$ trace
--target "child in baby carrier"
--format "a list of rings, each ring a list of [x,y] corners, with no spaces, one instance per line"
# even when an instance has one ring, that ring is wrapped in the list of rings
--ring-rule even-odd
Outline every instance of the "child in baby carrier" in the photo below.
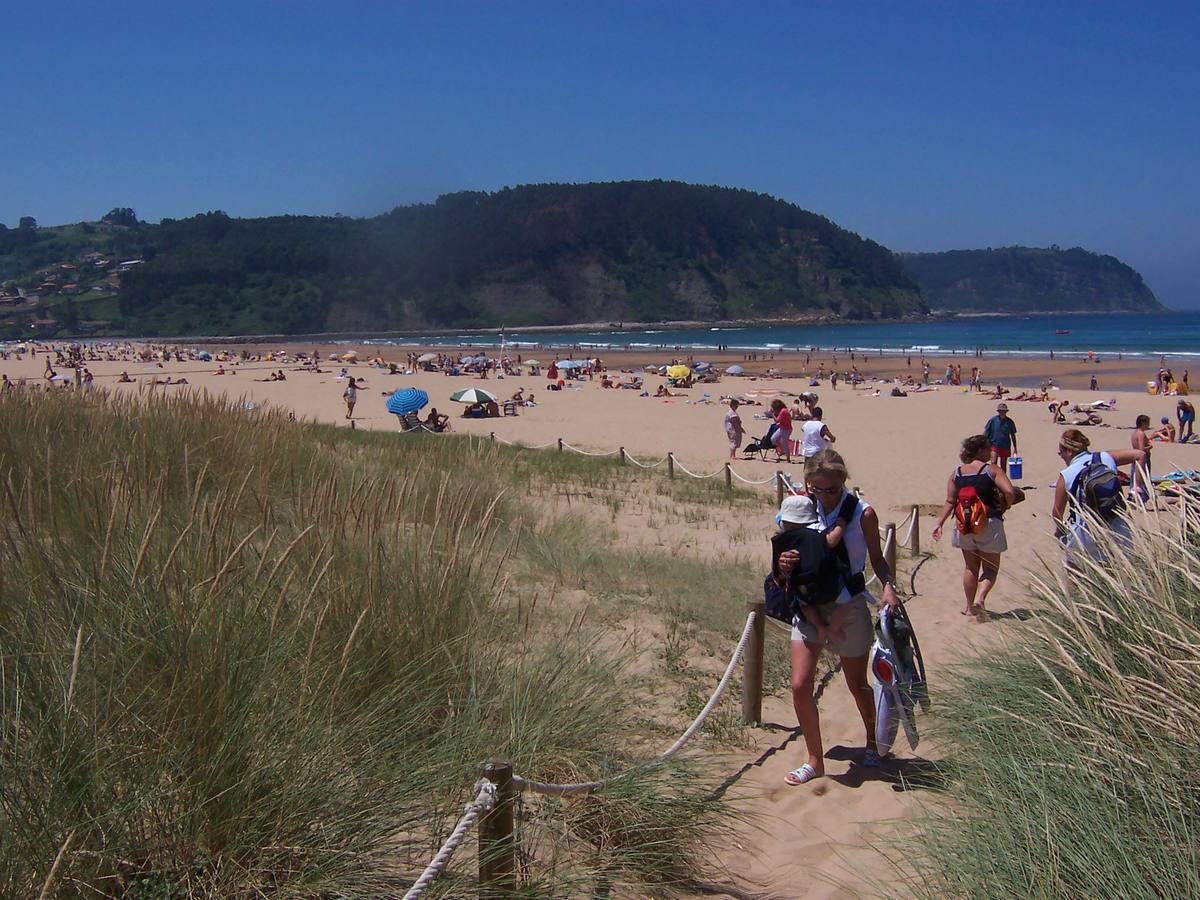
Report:
[[[853,506],[843,505],[833,526],[826,530],[821,530],[815,507],[810,496],[786,496],[781,506],[778,520],[781,531],[772,538],[773,555],[772,575],[777,584],[780,580],[779,555],[789,550],[796,550],[800,558],[793,568],[786,588],[792,609],[802,616],[815,632],[819,643],[844,640],[844,621],[850,605],[839,605],[835,602],[848,586],[850,575],[849,557],[841,540],[848,520],[853,514]]]

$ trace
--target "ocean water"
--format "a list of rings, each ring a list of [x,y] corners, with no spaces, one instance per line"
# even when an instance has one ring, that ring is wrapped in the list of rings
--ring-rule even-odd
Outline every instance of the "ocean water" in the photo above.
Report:
[[[1091,352],[1101,356],[1119,353],[1133,357],[1200,356],[1200,311],[1147,315],[982,316],[920,323],[749,326],[745,327],[554,332],[505,331],[503,339],[507,344],[527,347],[605,349],[683,348],[690,351],[715,350],[719,343],[734,351],[757,351],[844,348],[865,352],[944,354],[970,352],[979,347],[992,354],[1043,355],[1051,351],[1066,356]],[[501,344],[502,336],[448,332],[438,335],[384,340],[362,336],[369,343],[405,345],[441,345],[487,347]]]

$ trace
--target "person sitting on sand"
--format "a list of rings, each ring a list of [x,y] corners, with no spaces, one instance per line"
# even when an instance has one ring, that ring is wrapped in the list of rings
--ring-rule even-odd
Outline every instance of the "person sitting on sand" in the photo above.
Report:
[[[662,397],[673,397],[677,396],[670,391],[665,384],[660,384],[654,396],[657,398]]]
[[[118,383],[133,383],[133,379],[129,375],[127,371],[122,371],[121,375],[117,380]]]
[[[428,430],[440,433],[450,430],[450,417],[445,414],[440,414],[436,408],[431,408],[423,423]]]
[[[1161,427],[1151,433],[1150,439],[1154,441],[1163,441],[1172,443],[1176,442],[1176,429],[1168,417],[1164,416],[1160,418]]]
[[[519,388],[516,392],[512,394],[511,399],[515,402],[523,405],[525,401],[524,392],[524,388]]]
[[[1103,418],[1094,412],[1089,411],[1083,415],[1071,420],[1070,424],[1077,426],[1098,426],[1103,424]]]
[[[487,402],[484,407],[485,417],[500,417],[501,413],[498,403],[493,400]]]

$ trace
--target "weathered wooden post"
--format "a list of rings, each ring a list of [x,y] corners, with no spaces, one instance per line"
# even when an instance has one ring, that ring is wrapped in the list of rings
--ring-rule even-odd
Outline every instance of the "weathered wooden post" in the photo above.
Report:
[[[785,494],[785,484],[782,471],[777,469],[775,475],[776,481],[777,505],[781,505]]]
[[[724,468],[725,483],[727,490],[732,490],[732,471],[730,462],[726,462]]]
[[[894,582],[897,576],[896,561],[896,524],[893,522],[888,522],[885,527],[884,542],[884,555],[891,573],[891,576]]]
[[[919,505],[915,504],[912,507],[912,536],[910,546],[911,554],[914,558],[920,555],[920,512]]]
[[[762,720],[763,663],[765,624],[765,604],[761,601],[749,601],[746,606],[747,612],[757,612],[743,658],[743,685],[742,700],[743,722],[747,724],[759,724]]]
[[[675,475],[674,466],[674,458],[673,453],[669,451],[667,455],[667,467],[669,479],[674,479]]]
[[[559,453],[563,452],[563,440],[561,437],[557,439],[557,447]]]
[[[497,440],[496,435],[497,434],[494,431],[490,432],[490,439],[492,444],[495,444]]]
[[[512,893],[516,886],[515,844],[514,839],[515,809],[515,795],[512,763],[501,760],[491,760],[482,767],[482,776],[497,786],[496,802],[492,809],[485,812],[479,821],[479,870],[480,896],[489,900],[498,900]]]
[[[626,450],[622,445],[619,449],[619,461],[621,465],[626,465]]]

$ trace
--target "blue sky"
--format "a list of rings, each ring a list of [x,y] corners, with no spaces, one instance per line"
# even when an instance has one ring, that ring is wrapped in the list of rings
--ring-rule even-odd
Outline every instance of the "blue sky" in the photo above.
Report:
[[[1200,306],[1200,56],[1192,45],[1200,28],[1196,4],[923,3],[428,3],[213,3],[10,4],[6,11],[4,137],[0,142],[0,221],[12,226],[25,214],[47,225],[98,217],[113,206],[131,206],[148,221],[218,208],[243,216],[295,213],[369,215],[451,191],[537,182],[664,178],[751,188],[787,199],[898,250],[1058,243],[1115,254],[1136,267],[1169,306]]]

